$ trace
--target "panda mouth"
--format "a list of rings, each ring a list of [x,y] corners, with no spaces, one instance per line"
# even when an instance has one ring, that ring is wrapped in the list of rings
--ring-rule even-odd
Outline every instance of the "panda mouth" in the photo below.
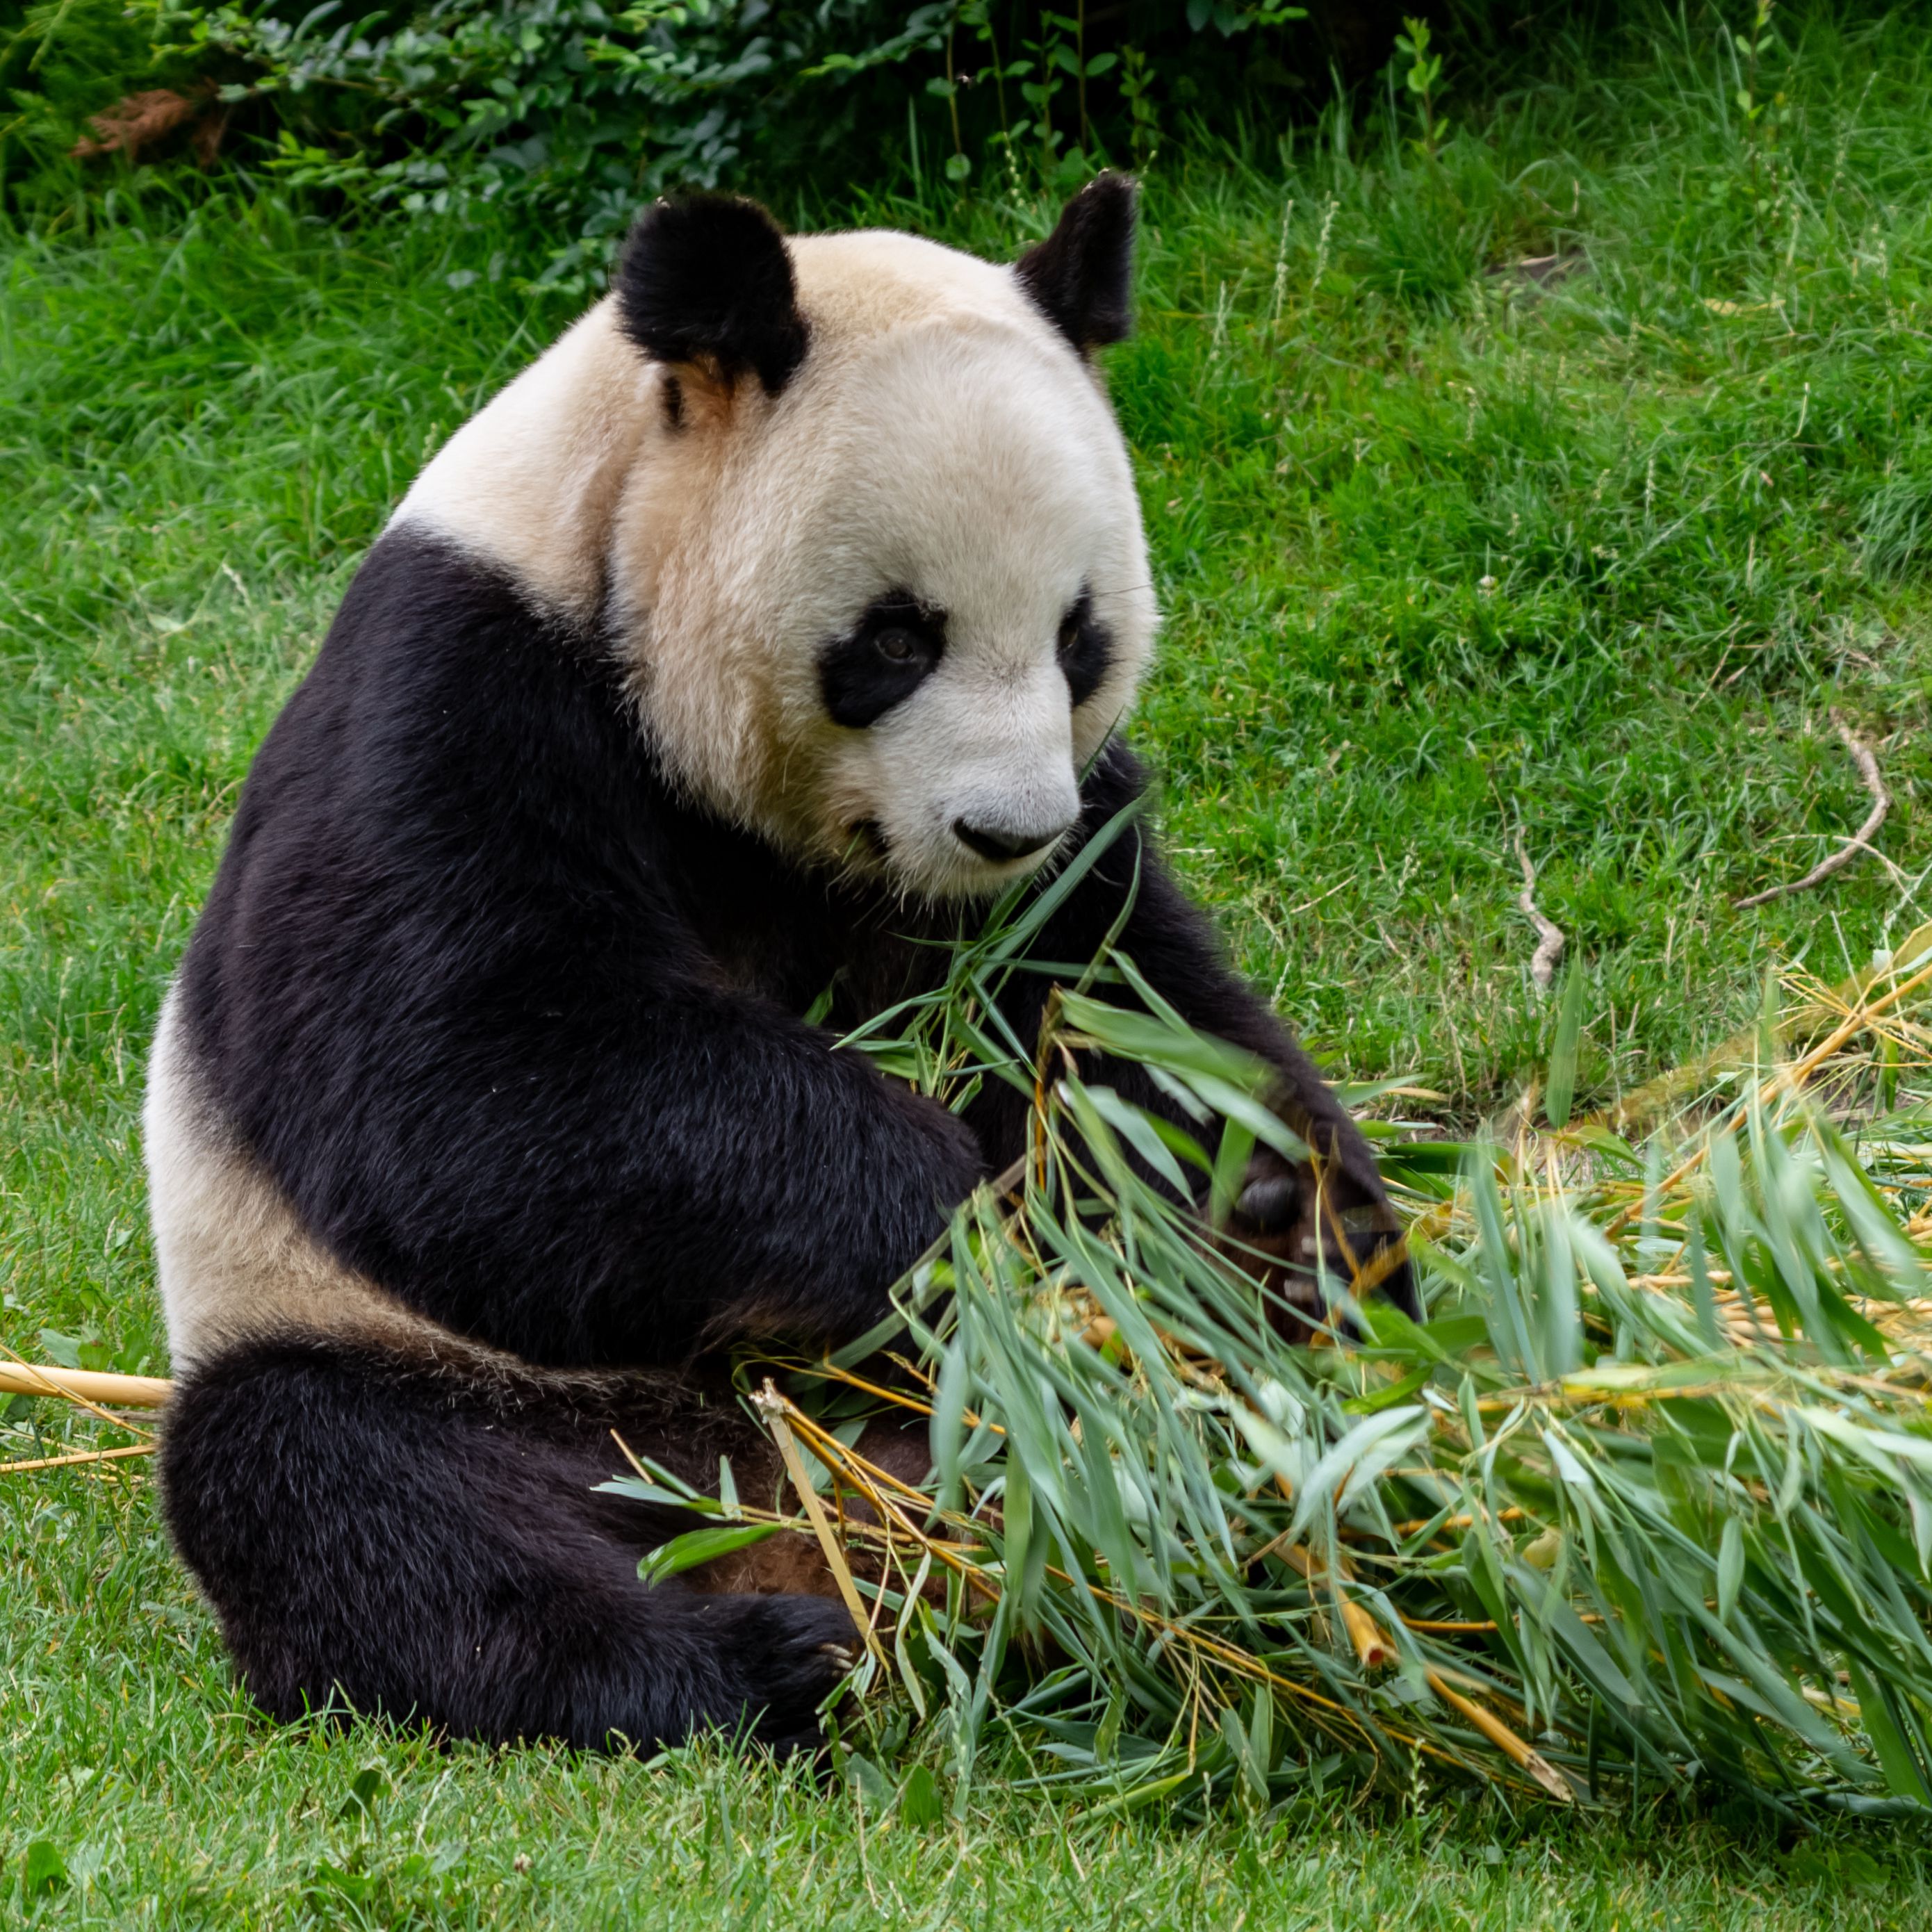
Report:
[[[883,825],[877,819],[868,818],[854,822],[850,828],[850,837],[854,851],[862,851],[875,859],[883,860],[890,855],[890,844]]]

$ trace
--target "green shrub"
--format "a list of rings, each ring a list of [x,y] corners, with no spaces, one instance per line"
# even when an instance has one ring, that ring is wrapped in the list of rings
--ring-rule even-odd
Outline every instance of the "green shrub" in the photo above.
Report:
[[[160,87],[192,93],[200,77],[191,51],[158,41],[157,10],[114,0],[53,0],[22,6],[0,2],[0,202],[17,207],[23,196],[45,205],[46,185],[69,177],[68,151],[88,135],[85,118],[127,95]]]
[[[1136,0],[1090,33],[1085,0],[1064,13],[1034,0],[997,8],[987,0],[436,0],[388,7],[335,0],[303,12],[276,0],[194,7],[172,0],[50,0],[0,15],[0,77],[11,112],[0,127],[0,194],[16,215],[43,220],[79,186],[70,155],[86,148],[210,164],[217,149],[248,170],[352,204],[440,212],[490,201],[527,206],[557,239],[550,279],[594,274],[640,199],[668,187],[746,179],[835,185],[908,170],[914,181],[1065,185],[1106,160],[1145,163],[1166,112],[1293,80],[1281,58],[1304,16],[1281,0]],[[129,100],[151,89],[169,94],[142,122]]]

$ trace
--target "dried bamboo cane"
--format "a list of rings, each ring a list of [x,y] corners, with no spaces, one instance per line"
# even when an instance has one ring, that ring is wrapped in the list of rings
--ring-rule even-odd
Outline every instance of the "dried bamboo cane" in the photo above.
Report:
[[[157,1408],[165,1406],[174,1384],[167,1378],[68,1369],[60,1366],[0,1362],[0,1395],[55,1396],[91,1406],[98,1403],[130,1408]]]
[[[91,1464],[149,1456],[155,1453],[155,1445],[148,1443],[126,1447],[78,1452],[0,1462],[0,1474]]]
[[[805,1468],[786,1417],[788,1406],[768,1378],[752,1400],[772,1436],[795,1491],[815,1534],[844,1603],[868,1648],[883,1666],[888,1660],[816,1491]]]
[[[1753,1064],[1759,1049],[1759,1032],[1755,1024],[1730,1036],[1682,1066],[1667,1070],[1619,1098],[1612,1106],[1593,1117],[1593,1121],[1625,1136],[1648,1126],[1695,1096],[1716,1074]],[[1918,926],[1894,948],[1885,964],[1868,966],[1782,1016],[1780,1030],[1802,1036],[1812,1030],[1831,1025],[1863,1000],[1870,989],[1895,970],[1910,970],[1932,953],[1932,922]]]

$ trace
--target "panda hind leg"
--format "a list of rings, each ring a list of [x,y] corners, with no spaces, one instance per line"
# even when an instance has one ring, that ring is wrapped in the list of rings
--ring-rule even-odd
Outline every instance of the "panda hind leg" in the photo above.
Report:
[[[614,1417],[593,1401],[404,1358],[374,1346],[301,1340],[248,1344],[198,1366],[178,1383],[166,1414],[159,1465],[164,1509],[176,1546],[212,1604],[251,1696],[278,1719],[346,1706],[496,1744],[547,1738],[594,1749],[670,1743],[712,1726],[785,1753],[818,1746],[818,1706],[847,1666],[857,1637],[841,1604],[819,1596],[706,1594],[675,1579],[648,1588],[637,1577],[638,1551],[692,1522],[592,1493],[610,1469]],[[670,1420],[661,1407],[631,1420],[642,1444]]]

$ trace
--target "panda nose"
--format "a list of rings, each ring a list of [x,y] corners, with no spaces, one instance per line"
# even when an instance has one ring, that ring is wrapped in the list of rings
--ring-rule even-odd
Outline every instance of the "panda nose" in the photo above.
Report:
[[[1070,818],[1053,827],[1016,830],[974,825],[962,817],[955,821],[953,830],[961,841],[982,857],[995,862],[1012,862],[1040,851],[1054,844],[1074,822]]]

